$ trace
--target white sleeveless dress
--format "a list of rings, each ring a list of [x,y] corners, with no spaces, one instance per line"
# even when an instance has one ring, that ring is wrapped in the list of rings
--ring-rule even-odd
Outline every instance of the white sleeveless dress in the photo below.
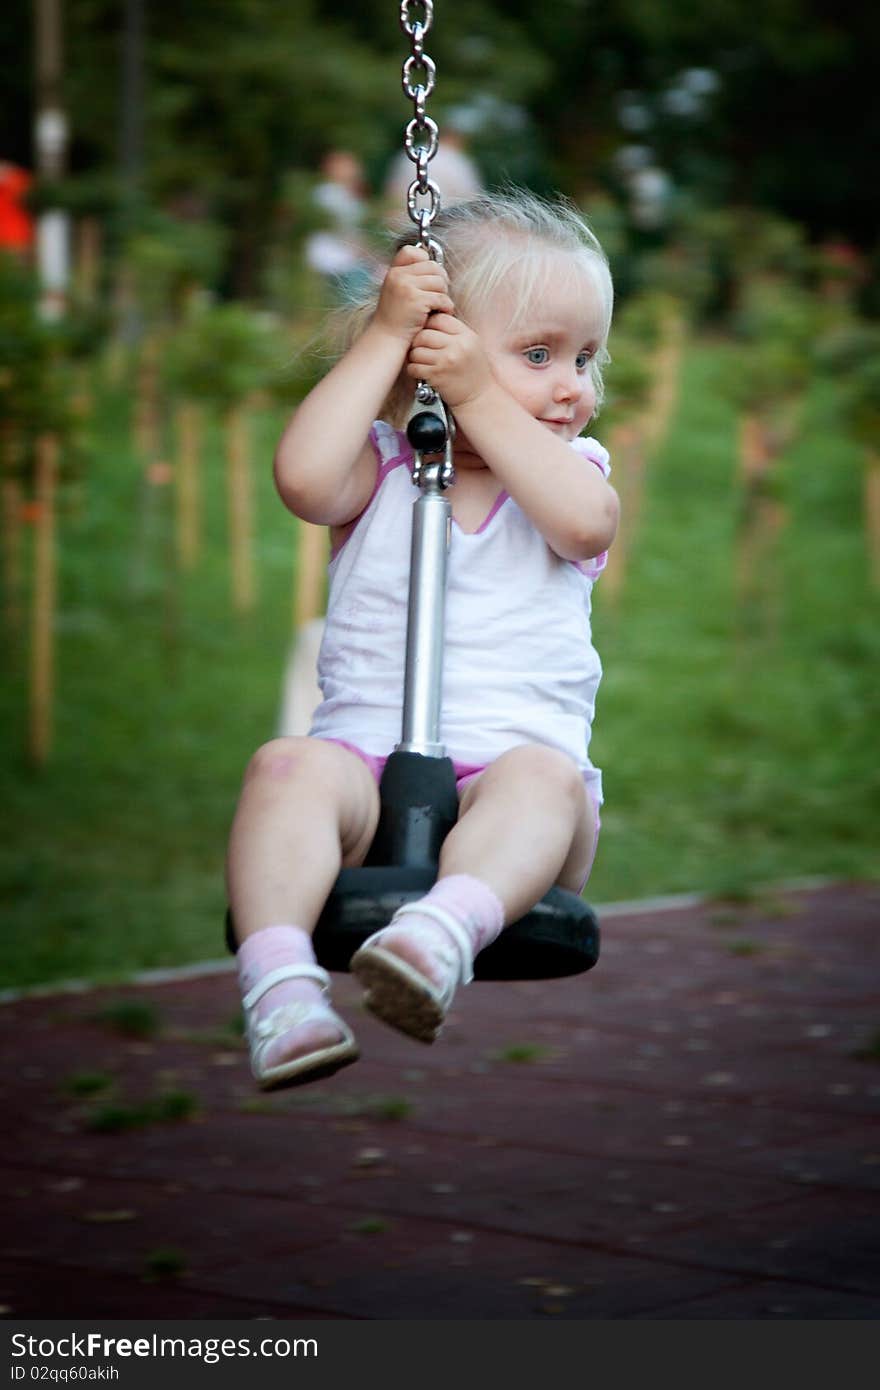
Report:
[[[502,492],[476,534],[467,534],[453,521],[449,558],[442,699],[441,738],[447,754],[462,765],[485,766],[510,748],[527,743],[543,744],[568,754],[583,771],[585,784],[597,803],[602,801],[601,772],[591,764],[588,752],[601,666],[591,634],[591,589],[605,562],[605,555],[580,563],[560,559],[511,496]],[[344,741],[374,756],[386,757],[400,741],[412,511],[418,492],[411,480],[412,452],[404,435],[383,422],[376,422],[370,435],[379,463],[374,495],[330,560],[327,615],[317,669],[323,699],[314,715],[309,735]],[[608,452],[592,438],[577,438],[571,446],[608,476]]]

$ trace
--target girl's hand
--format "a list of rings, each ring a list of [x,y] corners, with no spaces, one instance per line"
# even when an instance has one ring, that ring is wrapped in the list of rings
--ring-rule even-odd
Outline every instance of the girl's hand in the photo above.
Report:
[[[398,252],[384,280],[373,322],[395,337],[399,337],[409,346],[414,337],[425,324],[429,314],[438,312],[453,313],[453,305],[448,293],[448,278],[444,268],[431,259],[423,247],[407,245]]]
[[[449,312],[433,315],[430,321],[414,338],[408,359],[407,374],[414,379],[427,381],[452,408],[459,407],[477,398],[494,381],[488,357],[476,333]]]

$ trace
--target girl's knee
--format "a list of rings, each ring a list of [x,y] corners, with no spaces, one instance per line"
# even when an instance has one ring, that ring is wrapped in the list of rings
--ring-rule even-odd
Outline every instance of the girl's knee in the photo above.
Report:
[[[270,741],[260,747],[251,758],[246,769],[245,782],[257,780],[269,784],[284,784],[302,775],[313,760],[313,752],[308,745],[313,741],[303,737],[281,737]]]
[[[550,789],[566,800],[580,806],[584,796],[583,775],[572,759],[559,750],[540,745],[528,744],[512,749],[498,761],[507,760],[509,768],[528,786]]]
[[[261,746],[252,757],[245,772],[245,785],[257,782],[266,790],[282,792],[305,785],[318,788],[344,800],[363,781],[372,784],[372,779],[361,760],[351,753],[330,742],[305,736],[278,737]]]
[[[305,802],[315,807],[330,809],[338,822],[344,856],[356,856],[369,847],[378,817],[379,797],[376,783],[363,761],[350,751],[330,742],[316,738],[291,736],[274,739],[261,746],[252,757],[245,772],[243,796],[255,794],[263,805],[270,802],[281,810]]]

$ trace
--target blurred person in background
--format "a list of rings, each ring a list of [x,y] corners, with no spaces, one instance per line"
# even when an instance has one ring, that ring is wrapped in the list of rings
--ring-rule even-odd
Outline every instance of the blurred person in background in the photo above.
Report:
[[[308,266],[332,285],[342,298],[363,288],[363,282],[372,274],[372,259],[362,230],[367,204],[367,187],[362,164],[356,155],[347,150],[332,150],[323,159],[320,170],[321,180],[313,191],[313,200],[326,216],[326,226],[310,235],[306,242],[305,255]]]
[[[437,151],[430,163],[430,177],[441,188],[442,206],[447,207],[476,196],[484,191],[484,183],[479,168],[469,152],[470,140],[479,114],[466,107],[452,108],[441,125],[442,131]],[[415,165],[403,150],[393,159],[387,174],[383,192],[390,219],[394,221],[406,214],[407,192],[415,176]]]

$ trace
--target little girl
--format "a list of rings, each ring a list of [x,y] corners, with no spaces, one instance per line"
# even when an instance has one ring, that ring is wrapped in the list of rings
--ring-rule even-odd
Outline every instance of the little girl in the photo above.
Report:
[[[377,826],[380,772],[400,738],[412,510],[411,451],[402,431],[417,379],[429,382],[452,412],[456,422],[441,737],[458,777],[459,819],[443,845],[436,884],[425,897],[404,907],[354,954],[350,970],[366,988],[365,1004],[379,1018],[413,1037],[433,1042],[475,955],[555,885],[581,893],[595,854],[602,780],[587,756],[600,664],[591,642],[590,593],[619,520],[605,449],[581,433],[597,409],[612,308],[612,287],[605,256],[576,210],[517,193],[472,199],[440,213],[431,230],[445,249],[442,267],[419,246],[400,244],[362,333],[295,412],[277,447],[274,476],[283,501],[299,518],[331,528],[329,605],[318,670],[323,699],[307,738],[278,738],[258,750],[248,767],[230,838],[227,873],[253,1073],[262,1088],[296,1084],[333,1072],[359,1056],[353,1032],[329,1005],[329,976],[316,965],[310,936],[340,868],[362,864]]]

